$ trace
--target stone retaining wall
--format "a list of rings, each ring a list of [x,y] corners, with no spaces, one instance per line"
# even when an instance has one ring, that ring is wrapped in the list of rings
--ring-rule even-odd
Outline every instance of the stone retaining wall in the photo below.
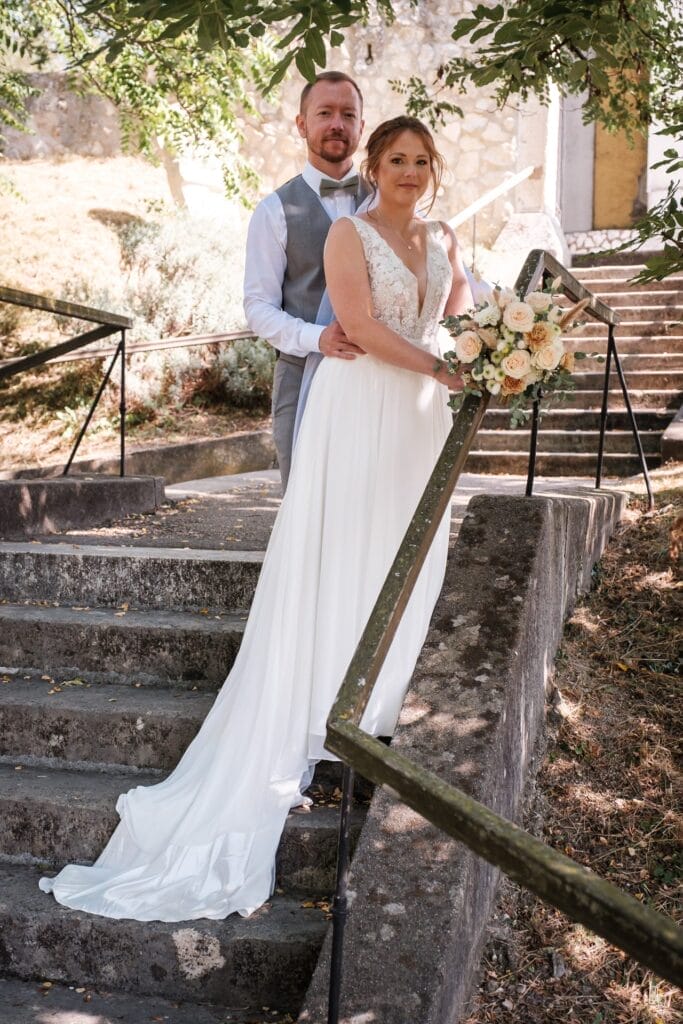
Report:
[[[482,496],[473,498],[448,565],[445,585],[392,743],[399,751],[512,821],[518,818],[530,765],[543,729],[545,687],[562,634],[564,620],[579,594],[589,589],[592,567],[604,548],[626,501],[618,492],[588,491],[569,497],[518,497]],[[352,901],[346,930],[341,1024],[453,1024],[461,1019],[475,981],[487,923],[494,904],[499,872],[404,805],[385,787],[376,793],[352,865],[350,884]],[[299,1020],[308,1024],[325,1024],[330,945],[329,936]]]

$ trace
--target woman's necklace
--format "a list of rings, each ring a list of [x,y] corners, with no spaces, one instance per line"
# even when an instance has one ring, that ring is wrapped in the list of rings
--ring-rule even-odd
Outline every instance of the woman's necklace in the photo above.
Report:
[[[391,232],[398,238],[409,251],[413,251],[414,245],[408,242],[398,230],[387,224],[377,216],[376,211],[368,211],[368,217],[376,221],[378,225]]]

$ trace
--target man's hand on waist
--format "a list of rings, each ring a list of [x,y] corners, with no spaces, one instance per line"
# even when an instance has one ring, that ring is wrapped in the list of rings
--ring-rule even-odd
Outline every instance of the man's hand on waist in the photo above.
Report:
[[[364,350],[348,340],[341,326],[337,321],[333,321],[330,325],[326,326],[320,335],[319,344],[320,351],[323,355],[346,359],[353,359],[358,355],[365,355]]]

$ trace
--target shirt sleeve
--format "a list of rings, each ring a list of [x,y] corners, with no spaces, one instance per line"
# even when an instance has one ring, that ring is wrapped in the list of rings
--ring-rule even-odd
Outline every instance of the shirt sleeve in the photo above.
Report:
[[[284,211],[278,196],[274,194],[258,204],[251,218],[247,236],[244,285],[244,310],[249,328],[258,336],[265,339],[277,349],[289,355],[305,357],[310,353],[319,351],[319,339],[325,325],[312,324],[286,313],[282,307],[282,290],[286,267],[286,244],[287,232]]]

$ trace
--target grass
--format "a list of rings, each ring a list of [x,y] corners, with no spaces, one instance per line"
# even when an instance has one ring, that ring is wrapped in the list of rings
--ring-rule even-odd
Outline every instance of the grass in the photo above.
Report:
[[[681,560],[670,540],[672,527],[682,512],[683,469],[661,475],[656,512],[648,514],[643,496],[637,495],[595,572],[593,589],[570,617],[555,665],[550,737],[525,825],[549,843],[659,911],[680,920],[683,817],[681,802],[683,715],[681,679]],[[543,1024],[563,1020],[592,1024],[670,1024],[681,1019],[683,1004],[680,991],[584,928],[505,879],[484,956],[482,980],[466,1024]]]

